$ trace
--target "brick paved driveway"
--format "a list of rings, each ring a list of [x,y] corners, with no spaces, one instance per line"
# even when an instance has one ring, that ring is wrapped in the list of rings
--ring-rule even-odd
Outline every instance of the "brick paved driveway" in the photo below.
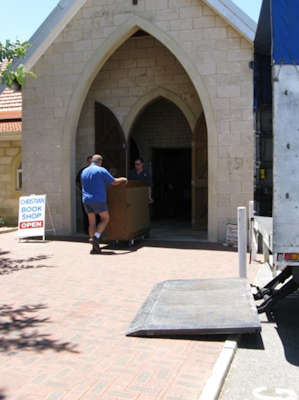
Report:
[[[162,280],[227,277],[238,276],[237,254],[229,251],[196,249],[169,248],[145,246],[131,252],[124,250],[106,250],[106,255],[96,256],[89,255],[89,244],[57,241],[42,243],[17,243],[14,233],[0,234],[0,399],[15,400],[124,400],[189,400],[198,399],[223,345],[220,339],[184,340],[128,338],[125,334],[127,328],[154,285]],[[258,267],[255,263],[249,270],[250,280],[254,278]]]

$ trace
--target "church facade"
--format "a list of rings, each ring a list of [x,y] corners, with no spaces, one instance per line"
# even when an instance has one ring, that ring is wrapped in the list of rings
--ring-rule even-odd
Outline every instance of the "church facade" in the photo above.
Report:
[[[79,231],[81,222],[79,201],[75,182],[76,172],[83,166],[87,156],[94,153],[103,153],[105,166],[117,175],[126,175],[136,157],[143,157],[153,177],[154,214],[159,218],[171,221],[182,218],[195,229],[207,232],[207,238],[211,241],[223,240],[227,223],[236,223],[237,206],[246,206],[253,197],[254,136],[253,131],[253,73],[249,66],[253,56],[252,42],[256,24],[228,0],[70,0],[61,2],[31,39],[32,45],[25,63],[39,78],[29,80],[23,91],[23,121],[22,144],[23,194],[46,193],[57,234],[71,234]]]

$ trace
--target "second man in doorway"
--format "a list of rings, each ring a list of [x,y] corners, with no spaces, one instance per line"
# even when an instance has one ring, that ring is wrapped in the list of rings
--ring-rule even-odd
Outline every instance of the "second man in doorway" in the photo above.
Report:
[[[153,203],[152,192],[152,180],[150,175],[149,172],[144,169],[144,162],[143,158],[140,157],[135,160],[134,164],[135,168],[129,172],[129,176],[128,176],[130,180],[136,180],[143,181],[147,184],[148,188],[148,194],[149,204]]]

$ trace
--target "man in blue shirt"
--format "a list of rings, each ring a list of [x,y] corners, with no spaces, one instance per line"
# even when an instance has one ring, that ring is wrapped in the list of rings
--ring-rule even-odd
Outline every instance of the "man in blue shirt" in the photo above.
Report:
[[[107,204],[106,189],[107,185],[110,184],[116,186],[123,183],[127,184],[127,178],[123,177],[118,178],[114,178],[106,169],[102,167],[103,157],[100,155],[96,154],[92,156],[91,165],[83,170],[81,175],[82,195],[82,201],[88,217],[89,225],[89,232],[90,242],[92,246],[91,254],[100,254],[101,250],[99,244],[101,235],[104,231],[108,223],[110,218]],[[96,226],[96,215],[98,213],[101,219],[100,223]]]

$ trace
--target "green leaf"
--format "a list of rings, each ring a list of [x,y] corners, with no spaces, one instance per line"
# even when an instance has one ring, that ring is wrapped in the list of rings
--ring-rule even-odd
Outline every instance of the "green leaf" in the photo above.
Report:
[[[0,83],[4,84],[10,88],[16,82],[23,86],[25,85],[26,79],[28,77],[37,78],[37,75],[33,72],[25,68],[23,64],[18,65],[14,70],[11,62],[7,66],[5,70],[0,72]],[[11,42],[10,40],[6,40],[5,44],[0,43],[0,62],[6,60],[13,61],[11,60],[16,59],[25,58],[27,49],[31,47],[31,44],[27,42],[21,42],[18,40],[15,42]]]

